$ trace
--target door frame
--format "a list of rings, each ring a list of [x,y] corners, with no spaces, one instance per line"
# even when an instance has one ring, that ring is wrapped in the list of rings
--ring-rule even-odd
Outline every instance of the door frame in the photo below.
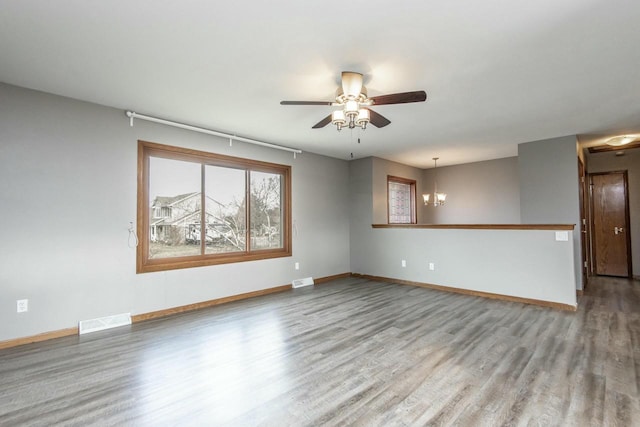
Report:
[[[590,221],[590,210],[589,206],[590,200],[588,189],[587,175],[583,160],[578,156],[579,188],[579,203],[580,219],[579,230],[581,234],[581,256],[583,277],[582,280],[582,288],[583,292],[587,288],[589,275],[592,275],[591,250]]]
[[[626,224],[625,231],[625,236],[627,247],[627,263],[628,277],[633,278],[632,262],[631,243],[629,199],[628,170],[618,170],[613,171],[588,173],[589,183],[590,215],[591,219],[590,224],[590,232],[591,236],[595,236],[595,222],[593,219],[594,206],[593,205],[593,183],[592,176],[601,175],[622,174],[623,176],[625,203],[625,220]],[[595,243],[592,239],[591,249],[592,269],[592,274],[597,274],[595,264],[597,248]]]

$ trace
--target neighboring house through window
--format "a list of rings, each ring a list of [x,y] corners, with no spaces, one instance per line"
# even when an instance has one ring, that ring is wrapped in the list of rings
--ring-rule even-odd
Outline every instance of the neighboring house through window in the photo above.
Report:
[[[137,254],[137,273],[281,257],[291,255],[291,170],[289,166],[232,157],[139,141],[139,164],[142,169],[138,175],[138,229],[141,234]]]
[[[152,206],[154,213],[154,218],[166,218],[171,217],[171,207],[163,206],[164,203],[169,203],[167,199],[171,200],[175,198],[168,197],[170,198],[164,197],[159,197],[154,201],[154,205]]]
[[[413,224],[417,223],[416,206],[416,181],[399,177],[387,175],[388,197],[388,224]]]

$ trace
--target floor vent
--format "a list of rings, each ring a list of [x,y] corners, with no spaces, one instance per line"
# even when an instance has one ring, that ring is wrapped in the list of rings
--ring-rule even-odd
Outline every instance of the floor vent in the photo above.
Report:
[[[307,277],[309,278],[296,279],[292,281],[292,287],[295,288],[314,285],[314,282],[312,277]]]
[[[122,326],[129,325],[132,323],[130,313],[125,313],[123,314],[113,315],[100,318],[85,320],[79,322],[79,334],[84,334]]]

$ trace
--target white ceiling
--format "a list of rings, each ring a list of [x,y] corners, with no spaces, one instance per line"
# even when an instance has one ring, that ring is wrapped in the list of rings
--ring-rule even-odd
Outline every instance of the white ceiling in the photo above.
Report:
[[[640,0],[482,0],[326,1],[320,2],[285,0],[258,1],[76,0],[5,0],[0,2],[0,81],[145,114],[188,123],[344,159],[373,155],[420,167],[431,167],[433,156],[439,156],[441,166],[517,155],[517,143],[573,134],[592,144],[614,135],[640,133]],[[370,96],[423,89],[429,94],[425,103],[380,106],[373,108],[393,122],[385,128],[370,128],[360,134],[346,130],[339,133],[331,125],[319,130],[310,127],[331,112],[331,106],[279,106],[280,100],[332,100],[342,70],[363,72]]]

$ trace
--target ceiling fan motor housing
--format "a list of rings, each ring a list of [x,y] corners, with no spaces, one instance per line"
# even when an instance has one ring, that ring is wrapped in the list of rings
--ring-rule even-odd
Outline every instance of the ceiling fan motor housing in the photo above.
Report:
[[[352,100],[356,101],[361,104],[370,105],[370,103],[368,99],[368,95],[366,87],[362,86],[358,95],[354,96],[345,94],[343,88],[339,87],[336,91],[336,96],[335,98],[337,103],[341,105],[345,104],[347,101]]]
[[[363,75],[359,73],[355,72],[346,71],[341,73],[341,80],[343,92],[346,97],[354,100],[361,95],[361,91],[363,86]]]

